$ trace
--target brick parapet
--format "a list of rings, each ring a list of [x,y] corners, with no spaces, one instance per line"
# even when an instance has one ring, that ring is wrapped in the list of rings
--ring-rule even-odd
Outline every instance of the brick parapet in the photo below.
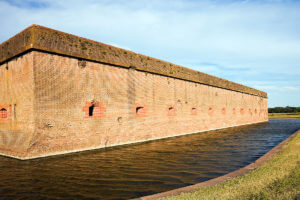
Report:
[[[143,55],[119,48],[73,35],[51,29],[37,25],[33,25],[1,44],[0,45],[0,63],[5,62],[31,49],[43,51],[87,60],[94,61],[127,68],[133,68],[137,70],[171,77],[194,82],[221,88],[240,92],[267,98],[267,93],[256,89],[213,76],[164,61],[158,59]]]

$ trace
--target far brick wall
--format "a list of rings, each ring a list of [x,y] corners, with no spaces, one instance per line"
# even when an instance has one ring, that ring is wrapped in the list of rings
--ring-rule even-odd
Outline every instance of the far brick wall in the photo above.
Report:
[[[30,155],[41,155],[53,152],[71,151],[77,149],[89,149],[160,138],[213,129],[229,127],[237,125],[267,121],[267,99],[260,97],[186,81],[138,71],[133,69],[127,69],[91,62],[85,62],[83,66],[78,59],[38,52],[33,52],[34,56],[35,96],[34,110],[37,130],[35,136],[35,148],[30,149]],[[91,102],[98,102],[97,117],[90,117],[86,114]]]

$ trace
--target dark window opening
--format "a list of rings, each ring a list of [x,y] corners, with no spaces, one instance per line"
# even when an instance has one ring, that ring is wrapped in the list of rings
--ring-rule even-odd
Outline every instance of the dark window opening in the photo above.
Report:
[[[191,110],[191,114],[193,115],[197,115],[197,111],[196,107],[192,107]]]
[[[119,123],[122,123],[122,117],[118,117],[117,120]]]
[[[7,110],[4,108],[3,107],[0,111],[0,118],[4,118],[3,119],[7,118]]]
[[[95,105],[93,103],[89,108],[89,116],[93,116],[94,109]]]
[[[169,106],[168,109],[168,116],[176,116],[176,108],[173,106]]]
[[[138,107],[136,107],[136,114],[141,114],[143,111],[144,107],[140,106]]]

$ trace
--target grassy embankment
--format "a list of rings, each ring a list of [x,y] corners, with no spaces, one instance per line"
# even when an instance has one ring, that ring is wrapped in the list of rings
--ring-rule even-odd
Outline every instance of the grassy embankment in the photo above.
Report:
[[[300,112],[296,112],[294,113],[269,113],[269,117],[270,119],[285,118],[300,118]]]
[[[267,199],[287,199],[300,200],[300,133],[299,133],[283,147],[280,152],[258,168],[243,176],[231,179],[225,182],[215,186],[202,188],[194,192],[188,193],[184,193],[180,195],[172,197],[164,198],[164,200],[194,200],[203,199],[207,200],[212,199],[260,199],[258,200]]]

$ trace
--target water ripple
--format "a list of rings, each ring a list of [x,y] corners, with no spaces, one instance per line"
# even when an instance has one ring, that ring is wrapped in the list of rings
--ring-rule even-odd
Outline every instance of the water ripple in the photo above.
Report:
[[[97,150],[58,156],[25,161],[21,161],[0,156],[0,199],[103,199],[112,200],[133,198],[152,194],[193,184],[223,175],[246,165],[256,160],[294,132],[300,128],[300,119],[281,120],[275,119],[267,123],[233,128],[167,139],[132,145]]]

